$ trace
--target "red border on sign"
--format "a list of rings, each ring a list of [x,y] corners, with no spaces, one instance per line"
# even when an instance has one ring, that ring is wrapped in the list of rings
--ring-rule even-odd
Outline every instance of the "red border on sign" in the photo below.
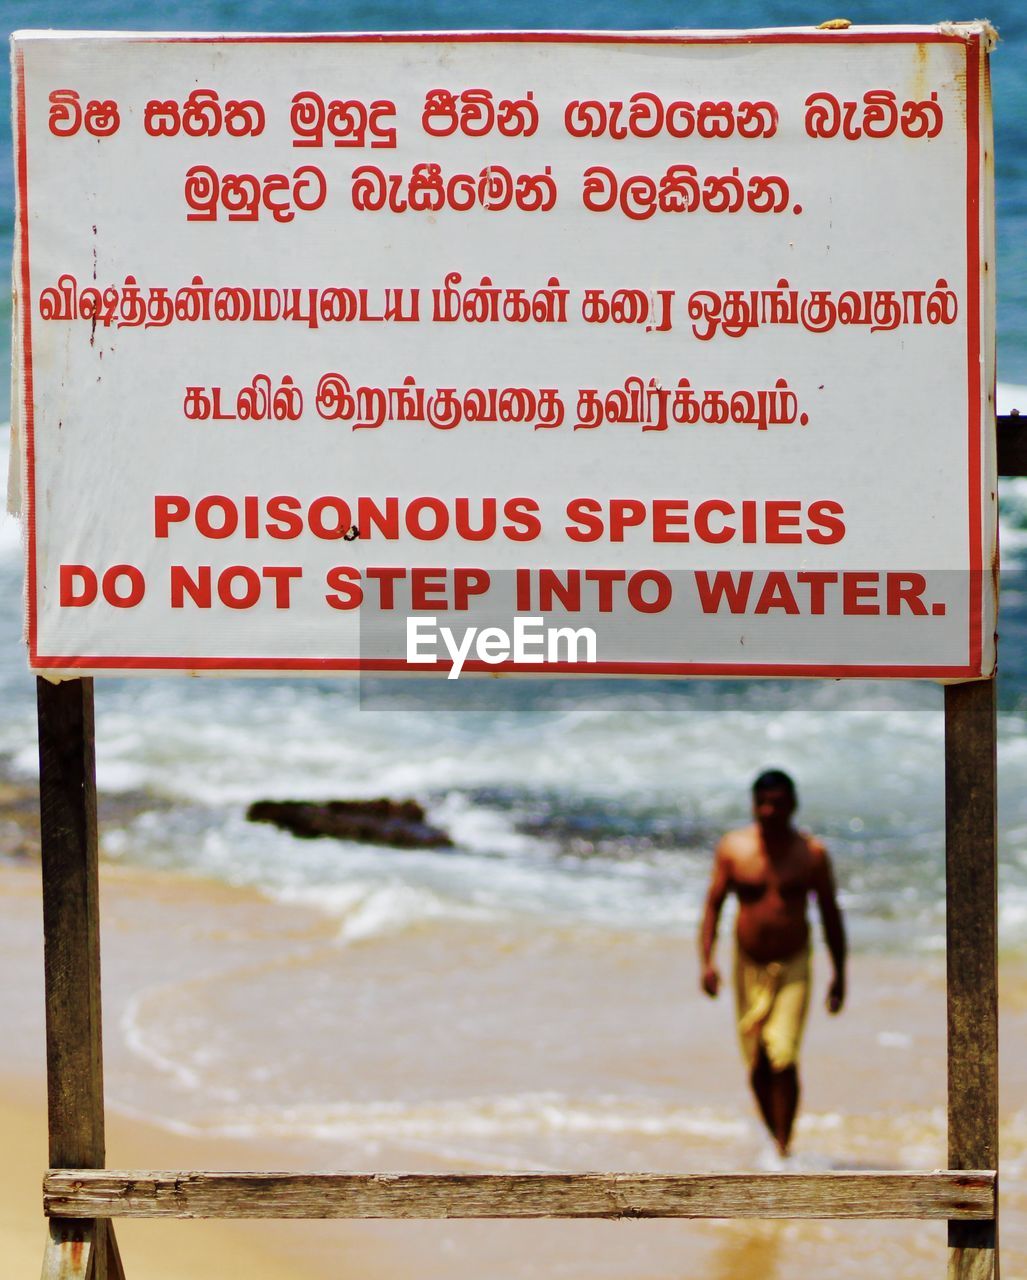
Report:
[[[38,666],[37,642],[37,594],[36,571],[34,411],[34,395],[31,324],[31,303],[27,185],[26,111],[23,54],[19,49],[15,61],[15,69],[18,207],[18,229],[21,258],[19,280],[22,327],[21,342],[22,385],[16,389],[20,402],[21,424],[24,430],[26,456],[24,504],[27,524],[27,574],[26,595],[30,665]]]
[[[980,324],[981,294],[980,232],[979,41],[967,46],[966,92],[967,96],[967,284],[968,408],[969,564],[982,572],[970,573],[969,588],[969,665],[980,671],[983,646],[982,588],[983,556],[981,521],[981,407],[980,384],[982,359]]]
[[[983,561],[981,485],[982,450],[981,375],[980,156],[979,90],[981,34],[951,34],[934,30],[896,32],[753,32],[696,34],[592,32],[438,32],[307,34],[132,35],[126,38],[133,43],[201,44],[412,43],[539,43],[691,45],[702,44],[962,44],[966,50],[967,202],[967,401],[968,405],[969,605],[968,664],[951,666],[876,664],[728,664],[652,662],[553,663],[535,664],[464,662],[464,671],[492,673],[729,677],[883,677],[955,680],[980,677],[983,651]],[[24,503],[27,526],[27,604],[30,668],[42,671],[86,671],[305,672],[398,672],[433,675],[450,669],[446,662],[429,668],[410,665],[401,659],[326,659],[40,655],[37,645],[34,412],[28,219],[26,107],[23,50],[17,49],[15,64],[18,216],[22,326],[22,424],[25,432],[26,472]]]

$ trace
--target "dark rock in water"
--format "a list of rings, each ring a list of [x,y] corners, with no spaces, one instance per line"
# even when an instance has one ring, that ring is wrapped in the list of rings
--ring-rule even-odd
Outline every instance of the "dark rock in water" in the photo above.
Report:
[[[247,819],[256,822],[268,822],[285,829],[302,838],[330,837],[401,848],[452,848],[454,843],[445,832],[428,824],[424,809],[412,799],[400,802],[383,798],[375,800],[338,800],[322,802],[261,800],[252,804],[247,811]]]

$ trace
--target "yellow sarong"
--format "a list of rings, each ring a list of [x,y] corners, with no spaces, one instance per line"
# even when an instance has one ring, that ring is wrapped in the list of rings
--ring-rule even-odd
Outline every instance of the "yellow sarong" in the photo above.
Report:
[[[788,960],[761,965],[752,960],[736,945],[735,980],[739,1039],[743,1055],[750,1070],[755,1066],[761,1042],[772,1069],[779,1070],[796,1064],[809,1001],[811,966],[809,946]]]

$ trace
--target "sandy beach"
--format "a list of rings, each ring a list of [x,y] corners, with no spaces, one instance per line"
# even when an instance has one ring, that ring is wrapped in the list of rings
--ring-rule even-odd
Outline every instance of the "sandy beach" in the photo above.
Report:
[[[730,1005],[697,997],[692,950],[674,939],[552,930],[537,933],[420,926],[340,946],[336,919],[203,880],[105,866],[102,876],[105,1060],[109,1166],[138,1168],[513,1169],[526,1168],[694,1170],[759,1167],[765,1155],[731,1037]],[[938,1276],[945,1263],[944,1225],[889,1223],[489,1223],[143,1223],[121,1223],[117,1232],[131,1280],[226,1275],[229,1267],[260,1280],[360,1276],[616,1277],[817,1277],[861,1275],[884,1264],[903,1277]],[[797,1156],[804,1168],[939,1168],[944,1158],[944,993],[941,957],[855,956],[850,1006],[838,1021],[817,1010],[809,1027]],[[46,1161],[41,934],[37,864],[25,860],[0,866],[0,950],[6,1043],[0,1118],[8,1151],[0,1209],[0,1246],[11,1276],[37,1273],[44,1235],[39,1188]],[[1003,1260],[1009,1274],[1022,1273],[1027,1259],[1027,1108],[1027,977],[1021,959],[1003,965]],[[310,1001],[319,988],[332,994],[330,1005]]]
[[[37,887],[39,866],[24,862],[0,869],[5,975],[1,999],[9,1032],[0,1084],[0,1131],[4,1136],[5,1159],[0,1170],[0,1250],[9,1277],[38,1275],[47,1231],[41,1208],[41,1178],[47,1162],[45,1055],[42,1010],[41,903]],[[119,1223],[117,1234],[127,1273],[142,1280],[176,1280],[188,1276],[225,1276],[233,1270],[260,1280],[284,1280],[332,1274],[317,1267],[316,1249],[304,1254],[297,1224],[174,1222]],[[214,1167],[249,1167],[261,1164],[250,1143],[201,1143],[108,1106],[106,1121],[108,1163],[128,1167],[182,1167],[208,1162]],[[105,907],[123,891],[123,877],[105,879]],[[152,892],[152,878],[144,879]]]
[[[295,1252],[300,1243],[294,1224],[180,1222],[119,1223],[116,1234],[128,1275],[149,1280],[176,1280],[188,1276],[225,1276],[233,1269],[261,1280],[294,1280],[299,1277],[326,1274]],[[0,1114],[6,1157],[0,1179],[0,1243],[6,1275],[13,1277],[38,1275],[47,1227],[42,1219],[40,1181],[46,1153],[46,1084],[8,1076],[2,1078],[3,1099]],[[107,1118],[108,1150],[130,1166],[145,1165],[155,1158],[176,1165],[195,1161],[198,1145],[110,1112]],[[227,1146],[205,1152],[209,1159],[226,1159]]]

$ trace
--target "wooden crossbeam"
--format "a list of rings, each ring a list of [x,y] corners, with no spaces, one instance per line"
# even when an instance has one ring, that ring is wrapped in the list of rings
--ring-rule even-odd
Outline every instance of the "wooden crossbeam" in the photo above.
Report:
[[[381,1174],[81,1170],[50,1170],[44,1181],[45,1213],[67,1219],[124,1217],[237,1218],[831,1218],[984,1220],[995,1216],[996,1178],[994,1171],[861,1172],[726,1174],[525,1173],[521,1174]]]

